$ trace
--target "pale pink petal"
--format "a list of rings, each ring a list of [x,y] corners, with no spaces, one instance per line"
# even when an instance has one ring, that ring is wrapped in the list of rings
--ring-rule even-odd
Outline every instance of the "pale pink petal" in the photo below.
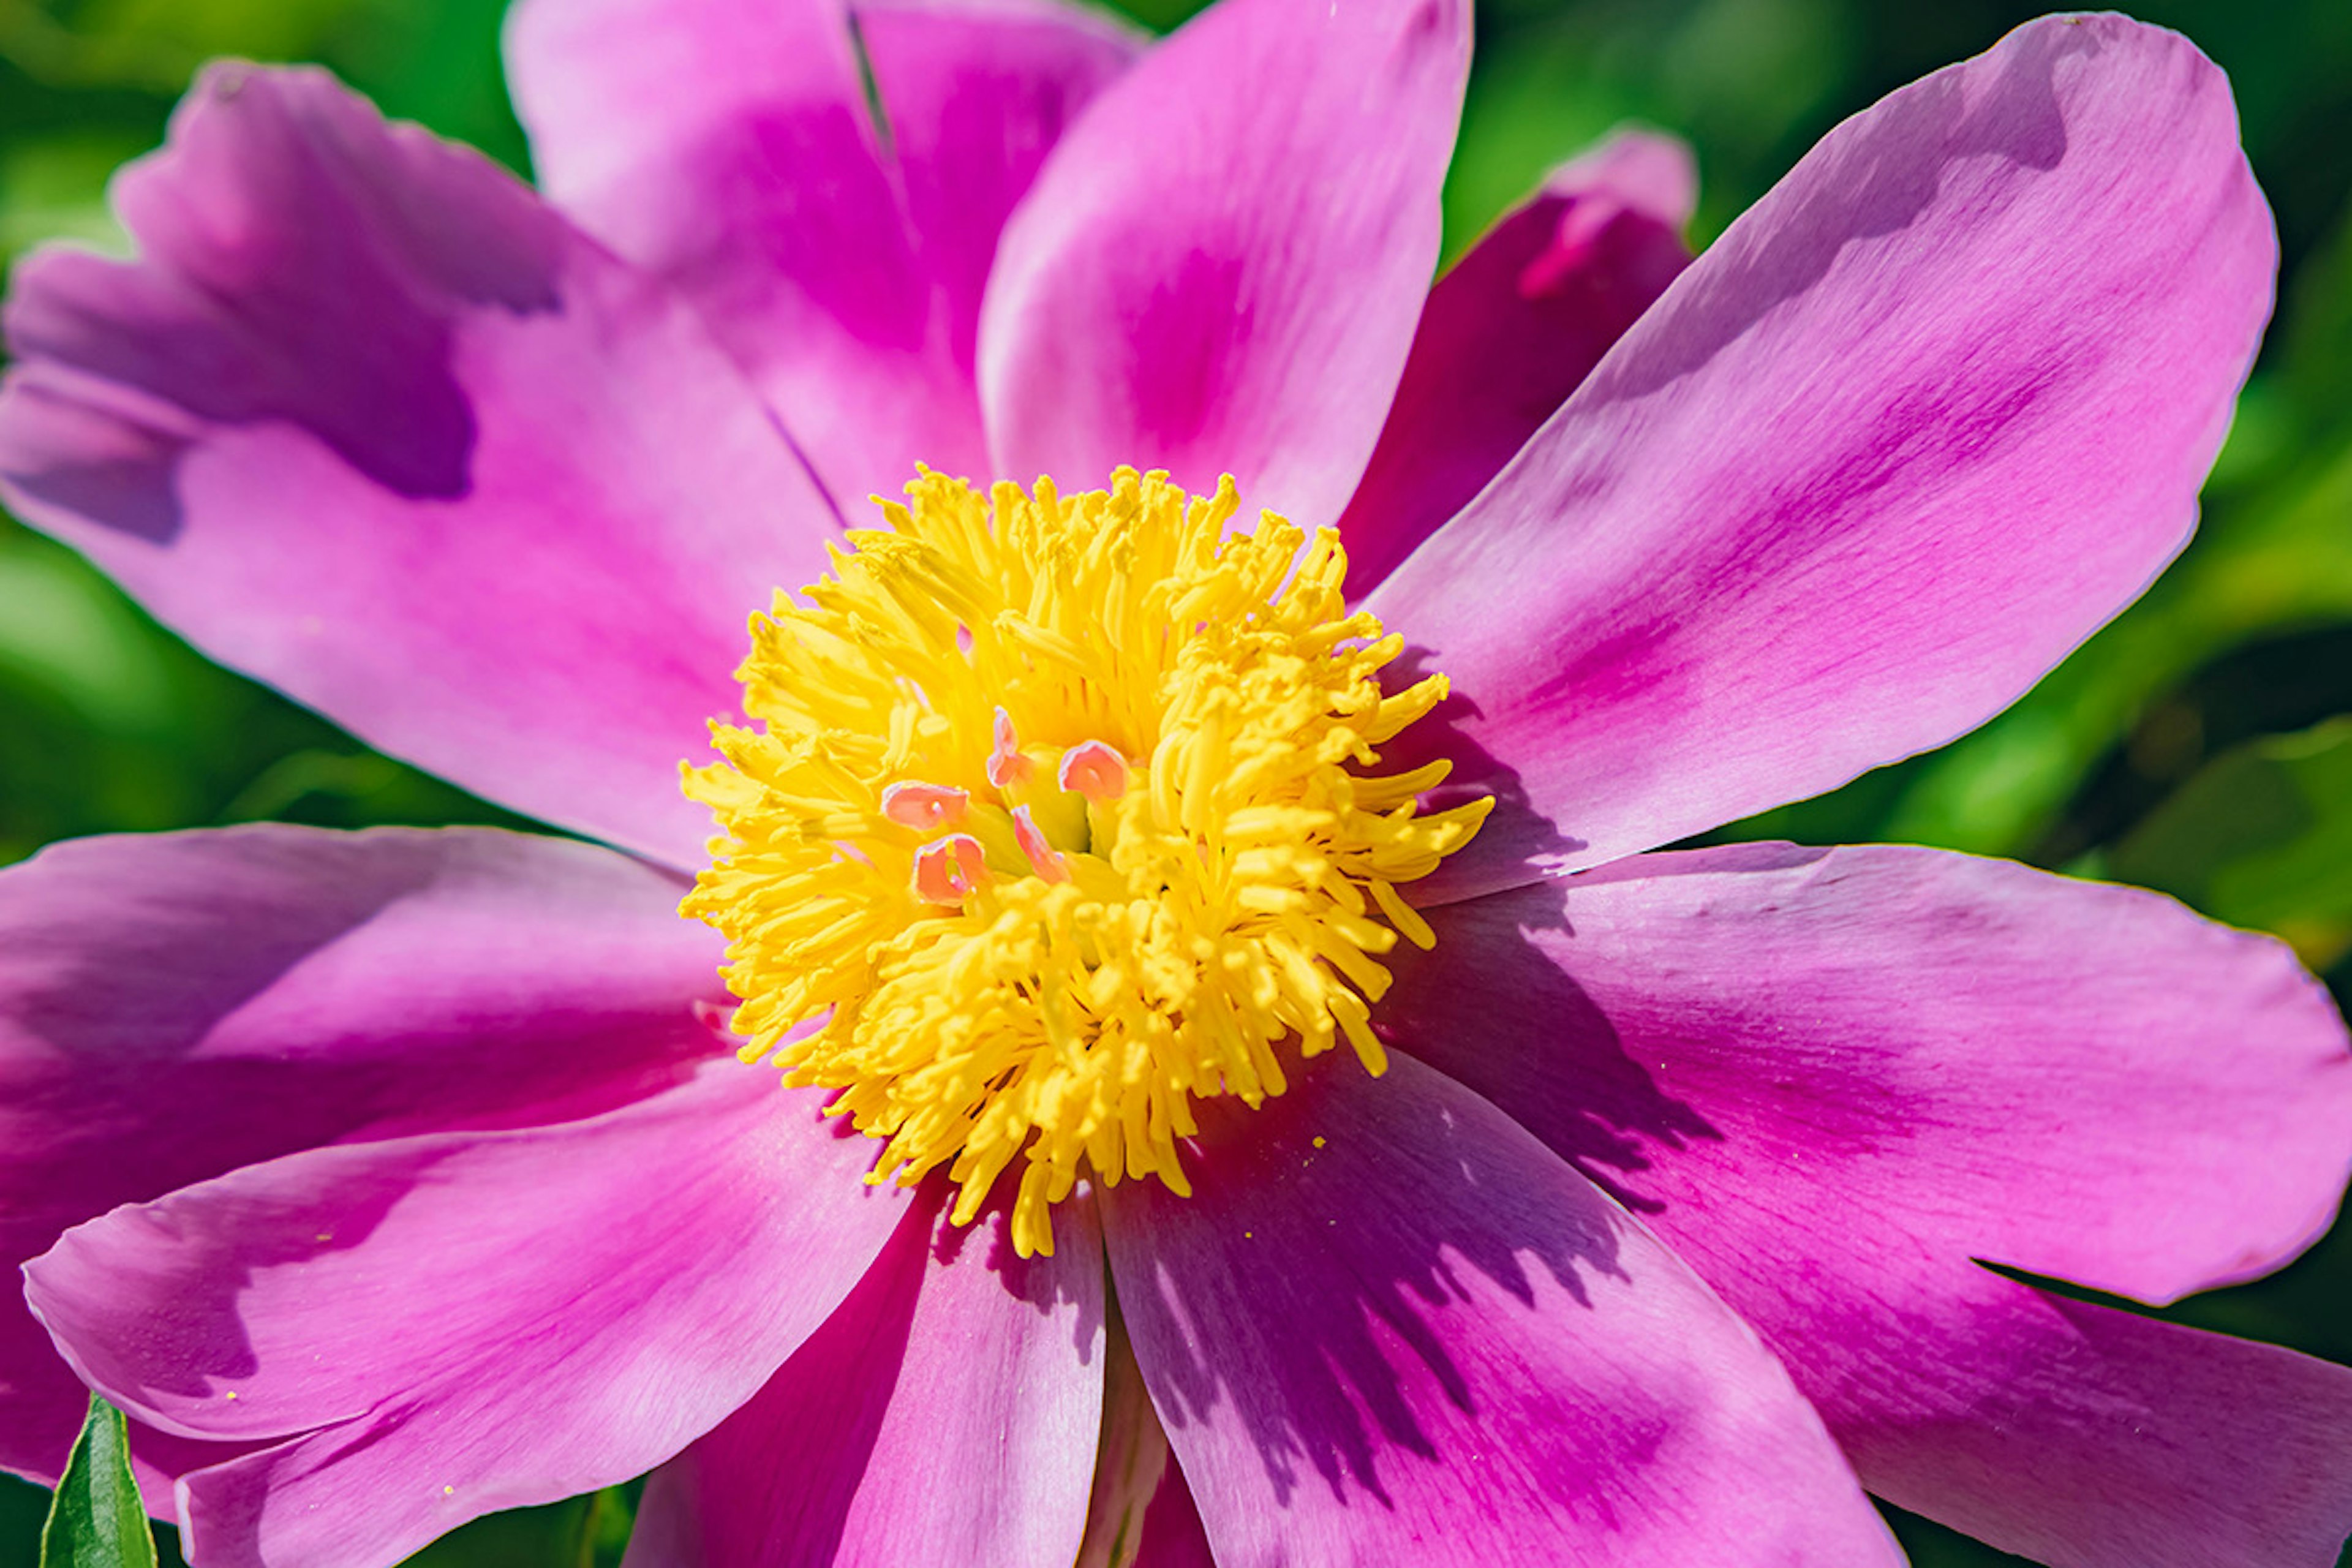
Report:
[[[1057,149],[1005,231],[981,321],[980,379],[997,473],[1024,480],[1047,472],[1069,488],[1101,485],[1118,464],[1171,469],[1178,482],[1205,491],[1225,472],[1236,476],[1245,505],[1274,507],[1311,526],[1335,520],[1362,471],[1398,380],[1438,254],[1440,184],[1451,149],[1467,61],[1468,6],[1460,0],[1226,0],[1193,20],[1107,90]]]
[[[175,1433],[274,1445],[182,1479],[189,1555],[209,1565],[390,1563],[467,1518],[616,1484],[667,1458],[742,1405],[847,1294],[888,1237],[906,1194],[862,1183],[873,1147],[761,1070],[721,1059],[685,1084],[601,1117],[549,1127],[419,1137],[316,1150],[243,1170],[80,1226],[26,1268],[28,1300],[85,1378],[135,1417]]]
[[[1328,1059],[1258,1112],[1211,1103],[1187,1200],[1148,1180],[1105,1192],[1105,1226],[1122,1316],[1221,1568],[1354,1563],[1477,1564],[1544,1560],[1609,1565],[1725,1562],[1897,1564],[1901,1558],[1813,1413],[1752,1334],[1646,1230],[1483,1100],[1402,1057],[1381,1080]]]
[[[2157,1300],[2275,1267],[2326,1227],[2352,1166],[2352,1053],[2335,1007],[2280,943],[2204,922],[2162,897],[1927,849],[1745,847],[1636,858],[1593,873],[1431,911],[1436,948],[1407,958],[1379,1016],[1393,1042],[1491,1099],[1634,1210],[1775,1346],[1876,1491],[2040,1559],[2105,1565],[2287,1561],[2352,1517],[2352,1376],[2236,1346],[2109,1332],[1981,1269],[1977,1258]],[[2279,1392],[2280,1441],[2267,1440],[2265,1393],[2231,1412],[2216,1402],[2241,1364],[2252,1388]],[[2283,1543],[2278,1560],[2216,1545],[2268,1530]],[[2181,1542],[2170,1557],[2140,1552],[2158,1536]]]
[[[530,191],[473,153],[384,121],[322,73],[224,64],[206,72],[174,118],[169,145],[117,181],[116,204],[143,258],[129,264],[52,248],[19,268],[5,321],[16,364],[0,395],[0,491],[14,510],[83,551],[203,649],[318,708],[369,742],[515,808],[688,864],[698,858],[708,815],[678,795],[677,760],[706,753],[705,721],[733,712],[746,614],[819,568],[831,516],[759,402],[681,305],[562,224]]]
[[[1101,1236],[1090,1205],[1072,1202],[1056,1209],[1055,1255],[1018,1259],[1003,1213],[992,1210],[966,1229],[944,1223],[944,1184],[927,1188],[860,1284],[754,1397],[651,1478],[637,1516],[627,1568],[820,1568],[826,1564],[984,1564],[991,1568],[1068,1568],[1079,1546],[1102,1402],[1105,1329]]]
[[[678,880],[586,844],[478,830],[337,832],[270,825],[201,833],[68,841],[0,874],[0,1264],[13,1270],[81,1221],[260,1161],[320,1144],[460,1127],[523,1124],[589,1114],[659,1089],[723,1047],[695,1010],[719,997],[716,941],[675,915]],[[19,1301],[0,1308],[0,1467],[53,1482],[87,1408],[87,1394]],[[142,1458],[157,1447],[144,1431],[133,1439]]]
[[[989,479],[972,370],[978,304],[1001,226],[1065,126],[1139,47],[1128,30],[1072,6],[948,0],[854,6],[824,0],[530,0],[513,12],[507,40],[510,79],[549,195],[602,237],[691,297],[793,432],[845,515],[861,516],[866,494],[896,495],[923,464]],[[861,68],[870,66],[887,135],[869,117]]]
[[[1349,589],[1365,594],[1475,495],[1515,454],[1691,259],[1681,236],[1696,200],[1696,174],[1688,150],[1674,138],[1626,131],[1555,172],[1532,197],[1502,218],[1431,290],[1378,445],[1339,525],[1349,552]]]
[[[2111,16],[2045,18],[2015,31],[1988,54],[1914,84],[1840,127],[1672,286],[1489,489],[1378,589],[1369,605],[1454,679],[1461,784],[1491,788],[1509,804],[1424,894],[1433,899],[1525,880],[1530,862],[1586,866],[1830,788],[1871,767],[1948,741],[1999,710],[2139,591],[2189,536],[2196,500],[2269,308],[2276,246],[2221,72],[2179,37]]]

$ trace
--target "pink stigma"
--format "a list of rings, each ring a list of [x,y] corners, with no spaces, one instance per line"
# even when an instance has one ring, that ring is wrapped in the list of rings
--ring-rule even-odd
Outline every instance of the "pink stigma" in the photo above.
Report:
[[[1026,781],[1034,772],[1034,763],[1019,752],[1017,739],[1010,715],[1003,707],[994,710],[993,748],[986,765],[986,774],[992,785],[1003,791]]]
[[[1062,789],[1078,794],[1096,805],[1105,805],[1125,795],[1129,780],[1129,765],[1117,751],[1099,742],[1088,741],[1068,750],[1061,760],[1058,781]]]
[[[968,797],[964,790],[917,782],[903,782],[887,785],[881,795],[881,813],[891,821],[919,831],[930,831],[960,823],[965,816]]]
[[[1037,877],[1048,884],[1067,881],[1069,875],[1060,853],[1054,848],[1041,829],[1036,827],[1027,805],[1014,807],[1012,815],[1016,840]]]
[[[945,906],[959,906],[990,879],[980,843],[970,835],[957,834],[936,840],[917,851],[911,884],[917,896],[930,903]]]

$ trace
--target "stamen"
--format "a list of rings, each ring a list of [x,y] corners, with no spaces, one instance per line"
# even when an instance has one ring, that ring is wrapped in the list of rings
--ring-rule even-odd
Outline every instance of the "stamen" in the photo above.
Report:
[[[1050,884],[1067,881],[1069,874],[1060,853],[1055,849],[1043,831],[1036,826],[1027,805],[1014,807],[1011,815],[1016,841],[1036,876]]]
[[[958,908],[990,879],[980,842],[969,835],[957,834],[934,841],[917,851],[911,881],[916,895],[931,904]]]
[[[788,1084],[835,1090],[829,1108],[883,1145],[868,1180],[912,1184],[938,1172],[961,1187],[950,1218],[964,1224],[1009,1185],[1017,1252],[1052,1250],[1052,1206],[1087,1185],[1150,1178],[1182,1194],[1196,1100],[1231,1096],[1252,1107],[1286,1091],[1319,1056],[1350,1054],[1375,1075],[1387,1060],[1372,1012],[1391,983],[1385,954],[1437,939],[1403,891],[1473,837],[1491,801],[1422,810],[1447,764],[1383,771],[1381,751],[1447,695],[1443,675],[1383,686],[1404,641],[1345,601],[1345,552],[1332,530],[1312,534],[1271,513],[1237,531],[1235,487],[1194,498],[1157,476],[1119,469],[1108,489],[1065,496],[1049,481],[983,491],[929,472],[884,509],[887,528],[852,531],[825,578],[753,619],[753,650],[740,670],[750,725],[713,727],[722,763],[685,770],[688,793],[711,807],[724,834],[682,908],[724,931],[740,1055],[778,1064]]]
[[[990,784],[1000,790],[1006,790],[1026,781],[1034,772],[1034,763],[1020,752],[1013,721],[1007,710],[1000,706],[994,710],[993,731],[993,748],[986,763],[985,773]]]
[[[1057,780],[1063,790],[1078,794],[1097,805],[1106,805],[1121,797],[1129,785],[1129,772],[1127,762],[1118,752],[1097,741],[1088,741],[1068,750],[1061,759]]]
[[[965,790],[916,782],[900,782],[886,786],[881,797],[882,814],[892,821],[919,831],[933,831],[961,823],[966,815],[969,797]]]

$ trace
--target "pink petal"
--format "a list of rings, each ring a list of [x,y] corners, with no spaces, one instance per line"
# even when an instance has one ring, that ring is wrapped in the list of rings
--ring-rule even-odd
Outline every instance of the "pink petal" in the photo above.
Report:
[[[2120,1565],[2159,1561],[2106,1542],[2177,1538],[2179,1563],[2289,1560],[2213,1544],[2273,1529],[2282,1543],[2314,1541],[2352,1518],[2352,1373],[2322,1373],[2223,1341],[2111,1333],[1976,1267],[1979,1258],[2154,1300],[2273,1268],[2326,1228],[2352,1165],[2352,1054],[2335,1008],[2280,943],[2206,923],[2164,898],[1926,849],[1746,847],[1659,856],[1432,912],[1435,950],[1404,961],[1380,1018],[1395,1043],[1494,1100],[1636,1212],[1774,1344],[1875,1491],[2039,1559]],[[2279,1419],[2299,1436],[2273,1446],[2259,1394],[2233,1412],[2217,1402],[2234,1365],[2291,1397]]]
[[[259,1161],[327,1143],[460,1127],[525,1124],[589,1114],[660,1089],[718,1047],[695,1002],[717,994],[715,942],[675,914],[679,883],[635,861],[582,844],[478,830],[341,834],[273,825],[202,833],[68,841],[0,874],[0,1264],[14,1268],[86,1219]],[[0,1307],[0,1467],[53,1483],[87,1407],[87,1394],[21,1303]],[[152,1434],[140,1433],[140,1453],[157,1458]]]
[[[722,1059],[686,1084],[598,1118],[550,1127],[435,1135],[310,1151],[240,1171],[80,1226],[26,1268],[28,1300],[83,1376],[136,1417],[175,1433],[274,1445],[182,1480],[190,1556],[204,1563],[384,1563],[460,1522],[491,1510],[551,1500],[625,1479],[665,1459],[743,1404],[850,1290],[894,1227],[903,1194],[862,1184],[872,1148],[761,1072]]]
[[[1822,1407],[1868,1486],[1892,1500],[2054,1568],[2334,1568],[2352,1521],[2352,1369],[2287,1351],[2054,1297],[1987,1273],[1949,1271],[1936,1277],[1889,1278],[1867,1321],[1830,1324],[1842,1335],[1821,1346],[1812,1377],[1841,1390]],[[1885,1332],[1885,1323],[1926,1298],[1965,1331],[1931,1346]]]
[[[749,1403],[653,1476],[642,1503],[627,1561],[635,1568],[787,1568],[846,1563],[1068,1567],[1081,1538],[1103,1389],[1103,1265],[1099,1230],[1089,1205],[1057,1209],[1055,1255],[1019,1260],[1000,1212],[962,1229],[943,1223],[943,1184],[913,1205],[864,1280]]]
[[[846,514],[860,514],[867,493],[896,495],[921,461],[944,470],[990,478],[971,370],[979,302],[1001,226],[1067,121],[1132,57],[1139,41],[1124,28],[1077,7],[965,0],[908,0],[853,8],[831,0],[529,0],[515,9],[508,37],[510,79],[550,195],[610,244],[689,295],[778,411]],[[869,120],[861,72],[861,42],[889,129],[887,146]]]
[[[1099,485],[1118,464],[1166,468],[1196,490],[1234,473],[1247,505],[1274,507],[1311,526],[1335,519],[1363,470],[1402,365],[1438,252],[1438,192],[1453,142],[1466,65],[1469,7],[1458,0],[1227,0],[1194,19],[1105,93],[1058,148],[1004,234],[981,324],[980,379],[997,473],[1024,479],[1048,472],[1069,487]]]
[[[2184,39],[2114,16],[2030,23],[1982,57],[1925,79],[1841,126],[1677,281],[1488,490],[1374,593],[1369,605],[1454,680],[1463,785],[1485,785],[1512,803],[1440,877],[1452,897],[1526,879],[1528,861],[1589,865],[1834,786],[1865,769],[1948,741],[2003,707],[2137,593],[2182,544],[2269,305],[2275,247],[2268,213],[2246,167],[2224,78]]]
[[[1105,1193],[1105,1225],[1118,1294],[1137,1355],[1222,1568],[1321,1563],[1483,1564],[1538,1560],[1607,1565],[1715,1561],[1896,1564],[1901,1559],[1813,1414],[1744,1325],[1640,1226],[1487,1103],[1406,1058],[1380,1080],[1328,1062],[1261,1111],[1208,1117],[1190,1200],[1142,1181]]]
[[[1217,1568],[1202,1522],[1180,1466],[1171,1460],[1166,1468],[1144,1513],[1134,1555],[1122,1568]]]
[[[920,263],[939,291],[966,417],[978,414],[973,378],[979,316],[1003,228],[1066,126],[1144,51],[1149,38],[1109,12],[1056,0],[851,0],[857,37],[873,72]],[[904,463],[887,475],[893,494],[913,473]]]
[[[12,508],[87,552],[177,631],[388,749],[506,805],[688,864],[699,858],[707,815],[678,795],[677,760],[704,751],[706,719],[734,711],[745,614],[818,564],[830,515],[755,399],[681,307],[561,224],[529,191],[470,152],[383,121],[321,73],[226,64],[207,71],[174,118],[169,146],[117,182],[117,203],[145,258],[130,264],[48,249],[19,268],[6,321],[16,367],[0,395],[0,489]]]
[[[1365,594],[1475,495],[1511,458],[1691,258],[1681,235],[1696,200],[1696,171],[1683,143],[1655,133],[1628,131],[1555,172],[1531,198],[1504,217],[1431,290],[1381,439],[1339,525],[1349,551],[1349,591]]]

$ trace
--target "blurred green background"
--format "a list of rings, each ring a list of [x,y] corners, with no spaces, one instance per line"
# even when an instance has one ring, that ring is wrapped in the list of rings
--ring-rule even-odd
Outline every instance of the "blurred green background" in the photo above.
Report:
[[[2352,6],[2340,0],[2174,0],[2138,14],[2188,33],[2231,75],[2254,167],[2275,208],[2284,251],[2278,315],[2207,498],[2203,531],[2156,588],[2006,714],[1958,743],[1714,837],[1932,843],[2159,888],[2226,921],[2278,932],[2345,998],[2352,987]],[[65,836],[275,818],[334,826],[510,820],[495,809],[365,749],[323,721],[189,651],[60,546],[0,518],[0,864]],[[1447,194],[1449,252],[1457,251],[1552,165],[1621,120],[1643,120],[1688,137],[1702,168],[1701,244],[1759,195],[1829,126],[1907,80],[1985,47],[2032,9],[1969,0],[1928,6],[1854,0],[1494,0],[1485,6],[1460,152]],[[527,174],[529,156],[501,87],[497,47],[502,0],[0,0],[0,258],[56,237],[119,244],[101,194],[110,169],[159,142],[167,112],[197,62],[215,55],[324,61],[392,112],[474,143]],[[2271,1280],[2197,1299],[2160,1315],[2352,1362],[2352,1226],[2345,1226]],[[477,1522],[416,1559],[436,1568],[583,1568],[617,1562],[631,1504],[626,1489]],[[0,1477],[0,1564],[32,1563],[44,1495]],[[1897,1516],[1896,1529],[1922,1568],[2016,1562],[1922,1521]],[[1191,0],[1136,0],[1134,14],[1164,28],[1192,10]]]

